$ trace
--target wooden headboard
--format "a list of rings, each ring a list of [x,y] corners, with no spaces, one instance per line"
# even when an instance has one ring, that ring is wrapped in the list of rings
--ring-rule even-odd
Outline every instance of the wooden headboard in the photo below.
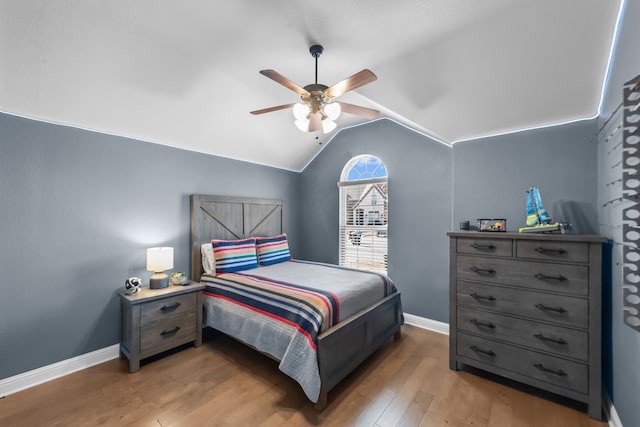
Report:
[[[239,239],[248,237],[267,236],[277,235],[284,232],[283,217],[283,204],[281,200],[192,194],[191,199],[191,272],[190,277],[195,281],[199,281],[203,272],[201,258],[201,244],[209,242],[213,239]]]

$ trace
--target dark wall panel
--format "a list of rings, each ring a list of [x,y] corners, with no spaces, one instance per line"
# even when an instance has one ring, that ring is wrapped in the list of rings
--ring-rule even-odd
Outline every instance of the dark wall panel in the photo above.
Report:
[[[638,362],[640,353],[640,333],[623,322],[623,273],[621,263],[617,262],[612,267],[611,298],[609,307],[611,330],[608,337],[613,349],[613,354],[605,357],[606,361],[610,362],[612,377],[606,379],[607,391],[612,400],[622,425],[637,425],[640,421],[640,406],[637,401],[640,394],[640,371]],[[620,25],[601,110],[600,125],[604,124],[620,106],[622,101],[622,85],[640,74],[640,57],[639,53],[640,39],[640,0],[626,0],[622,19]],[[616,217],[609,214],[603,209],[600,214],[604,214],[601,222],[611,227],[602,227],[602,233],[613,239],[620,235],[622,224],[622,214]],[[614,260],[623,260],[620,241],[616,241],[612,250]],[[606,190],[610,179],[606,176],[599,177],[598,188]],[[601,158],[602,167],[610,168],[606,158]],[[614,205],[618,213],[621,209]]]

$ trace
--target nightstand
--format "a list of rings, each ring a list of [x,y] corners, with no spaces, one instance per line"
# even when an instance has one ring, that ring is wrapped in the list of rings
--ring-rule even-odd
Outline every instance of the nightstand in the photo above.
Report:
[[[192,341],[196,347],[202,344],[202,297],[203,285],[193,283],[186,286],[172,286],[162,289],[154,289],[144,288],[132,295],[127,295],[124,290],[119,293],[121,301],[121,335],[120,354],[129,360],[129,372],[136,372],[140,367],[140,360]]]

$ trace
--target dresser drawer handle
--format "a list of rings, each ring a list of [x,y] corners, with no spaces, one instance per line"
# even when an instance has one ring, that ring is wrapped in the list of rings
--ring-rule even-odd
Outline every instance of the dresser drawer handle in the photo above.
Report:
[[[560,248],[561,249],[546,248],[542,247],[538,247],[534,249],[534,250],[539,253],[543,254],[554,253],[558,255],[562,255],[568,252],[564,249]]]
[[[546,306],[542,304],[536,304],[535,307],[543,311],[552,311],[560,313],[564,313],[568,311],[562,307],[552,307]]]
[[[480,250],[484,250],[491,251],[495,249],[496,247],[492,244],[486,244],[472,243],[470,246],[475,249]]]
[[[180,327],[176,326],[176,327],[168,331],[164,330],[159,334],[164,337],[164,336],[171,335],[175,334],[176,333],[180,330]]]
[[[470,296],[475,299],[479,300],[482,299],[490,301],[492,301],[492,302],[496,300],[496,298],[490,295],[489,296],[479,295],[475,293],[471,293]]]
[[[533,276],[540,280],[549,280],[564,281],[568,280],[567,278],[559,274],[558,276],[552,276],[546,275],[542,273],[538,273]]]
[[[560,338],[556,338],[548,337],[540,333],[536,333],[538,334],[534,334],[534,337],[542,341],[546,341],[551,342],[558,344],[567,344],[567,343],[564,339]]]
[[[164,313],[177,309],[181,304],[178,302],[168,306],[164,305],[159,309]]]
[[[483,354],[489,356],[493,357],[497,354],[490,350],[485,350],[474,345],[473,345],[470,347],[474,352]]]
[[[535,367],[541,371],[553,374],[559,376],[567,376],[567,373],[560,369],[556,370],[548,368],[543,365],[539,363],[533,365]]]
[[[476,326],[489,328],[494,330],[495,326],[493,323],[489,322],[483,322],[476,319],[471,319],[470,322]]]
[[[493,268],[484,269],[474,266],[470,268],[470,270],[478,274],[492,274],[496,272]]]

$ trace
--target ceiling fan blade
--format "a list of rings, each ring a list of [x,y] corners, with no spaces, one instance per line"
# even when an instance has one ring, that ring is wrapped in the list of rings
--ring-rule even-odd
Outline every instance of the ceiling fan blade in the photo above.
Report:
[[[364,107],[348,103],[337,101],[333,101],[339,103],[342,111],[346,113],[356,115],[370,119],[373,119],[379,116],[380,112],[377,110]]]
[[[295,92],[301,96],[309,95],[309,92],[287,78],[280,74],[274,70],[269,69],[267,70],[263,70],[259,71],[259,73],[269,78],[282,85]]]
[[[377,80],[377,76],[371,71],[367,69],[361,71],[334,85],[325,90],[325,95],[330,98],[333,98],[352,90]]]
[[[322,126],[322,117],[321,113],[310,113],[309,116],[309,132],[314,132],[320,130]]]
[[[296,104],[294,103],[289,103],[291,104],[286,104],[267,108],[258,110],[252,111],[249,113],[256,115],[267,113],[284,109],[291,108]]]

